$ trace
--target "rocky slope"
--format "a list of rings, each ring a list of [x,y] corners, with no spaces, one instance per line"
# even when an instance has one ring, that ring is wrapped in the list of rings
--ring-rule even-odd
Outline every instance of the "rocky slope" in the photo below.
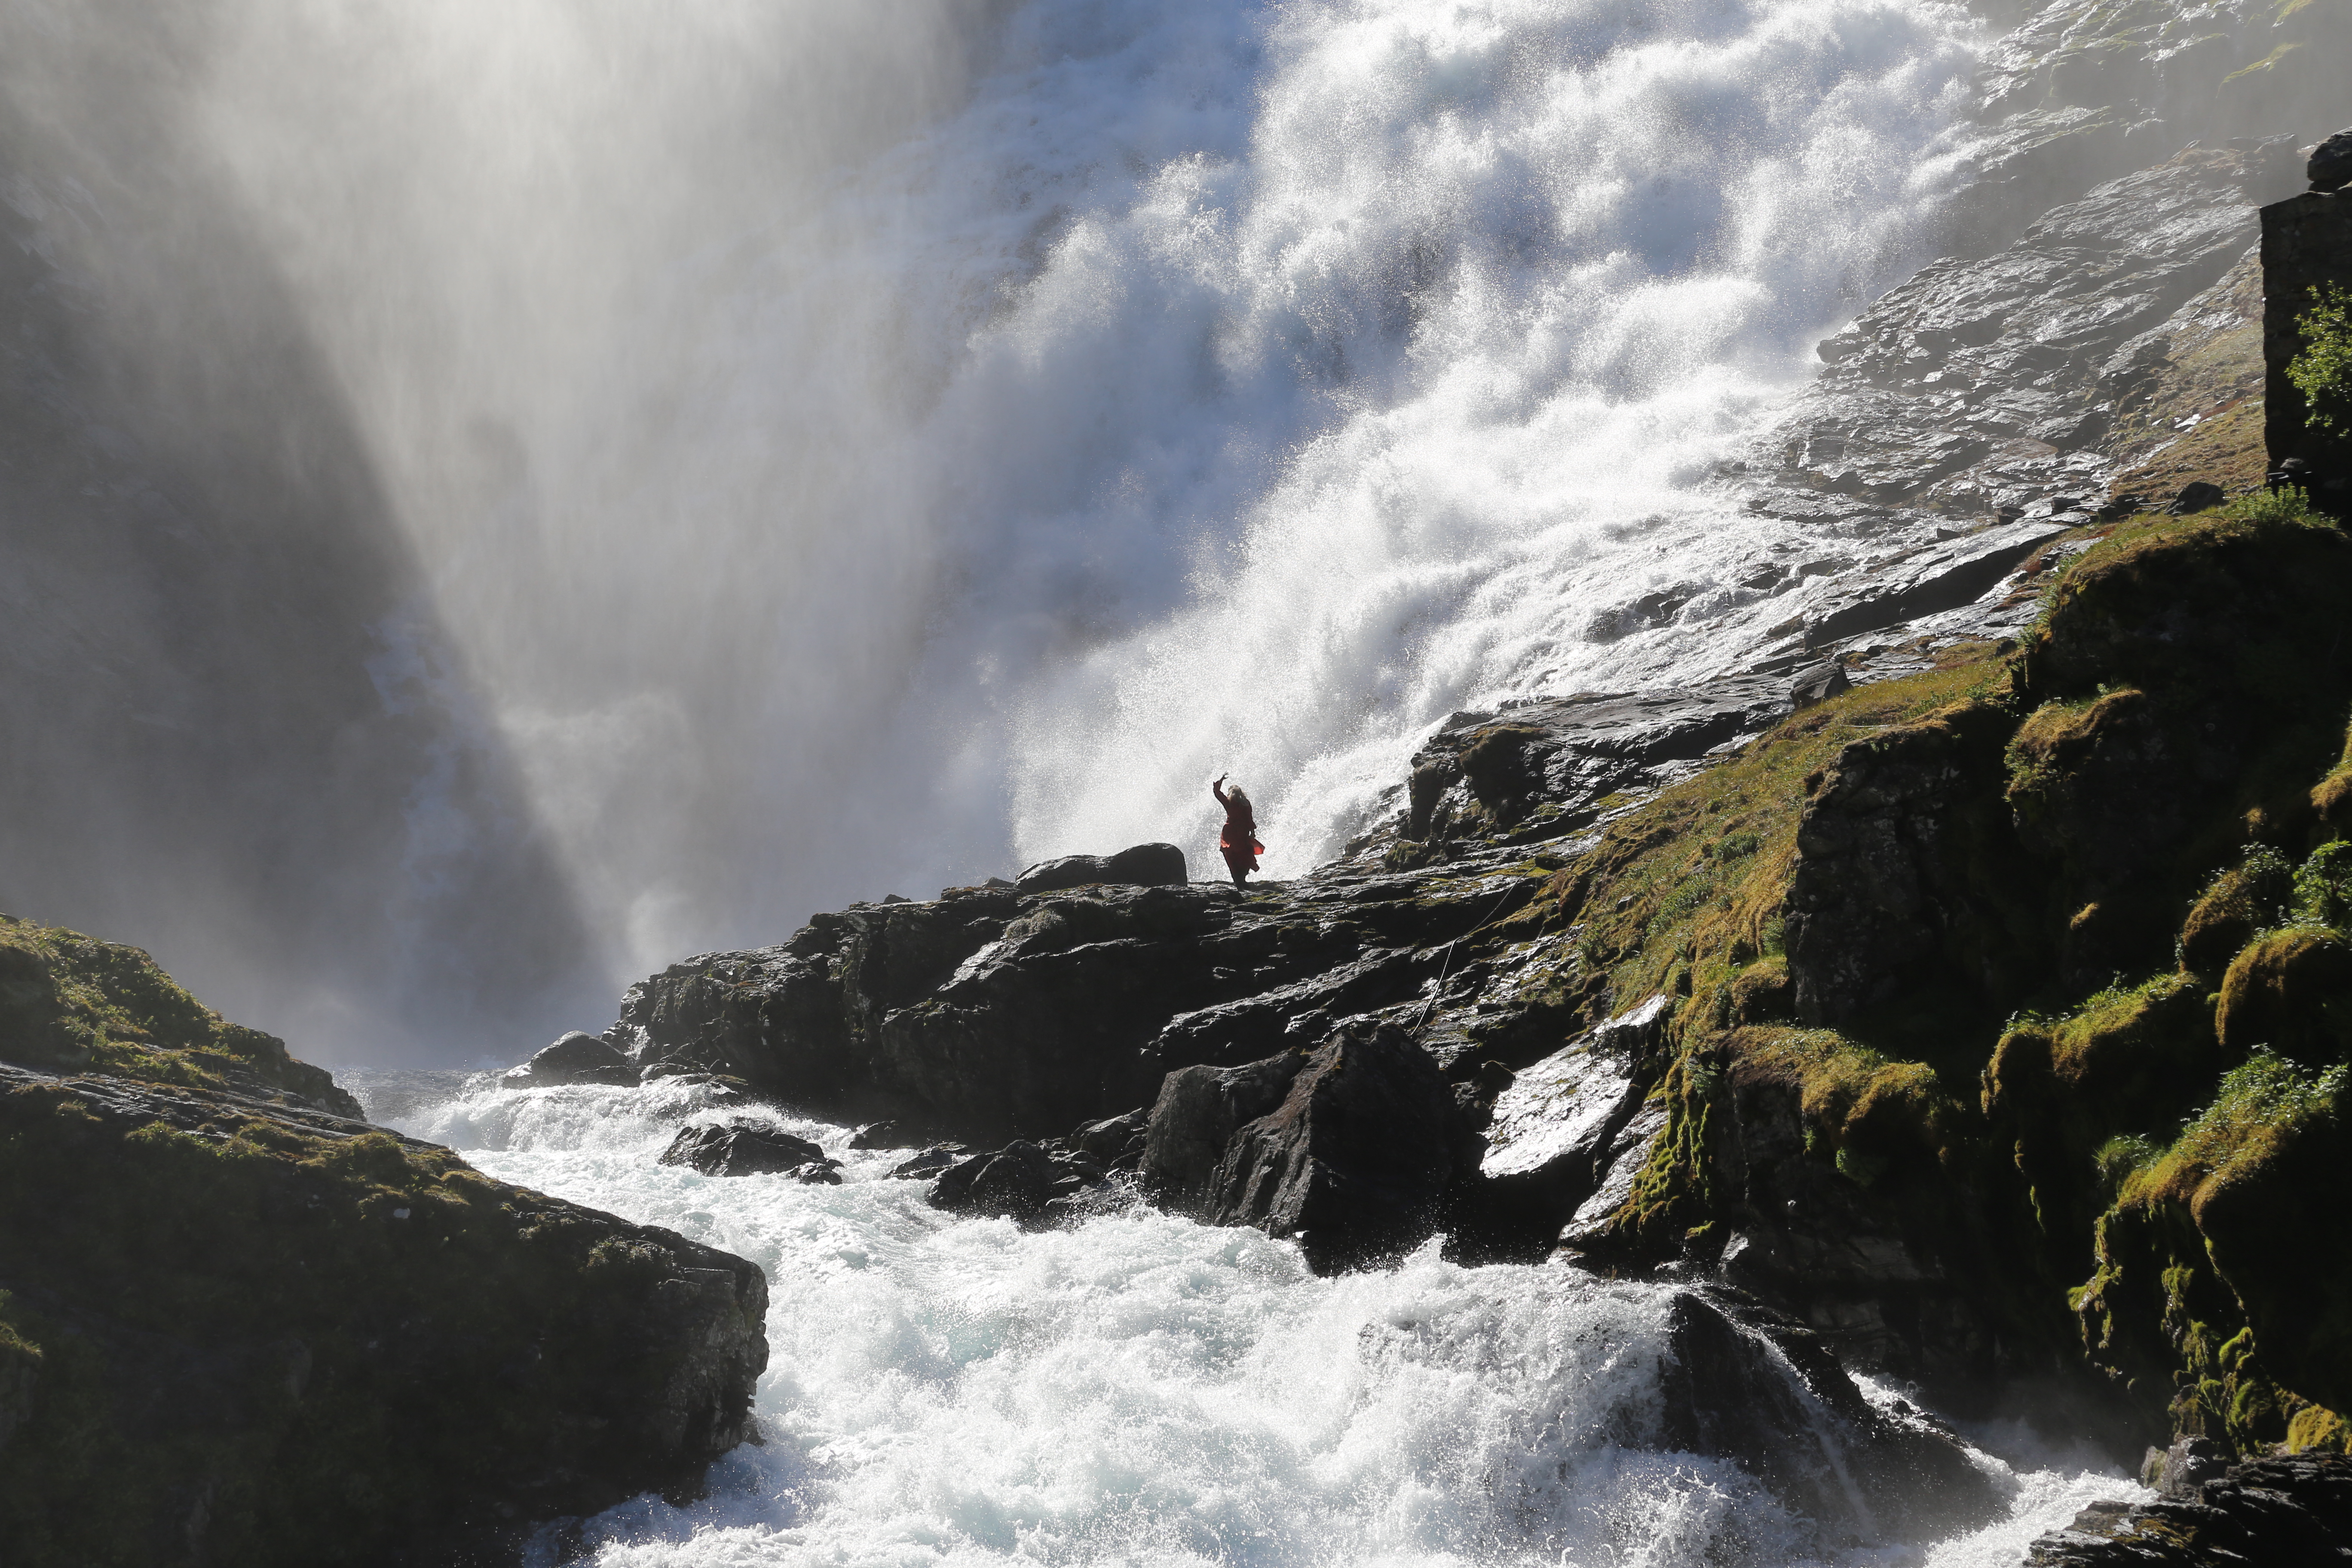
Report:
[[[1322,1268],[1358,1267],[1442,1229],[1455,1251],[1706,1279],[1803,1325],[1840,1357],[1916,1382],[1954,1412],[2012,1405],[2123,1455],[2195,1437],[2231,1456],[2346,1449],[2352,1395],[2341,1119],[2352,1051],[2352,650],[2338,633],[2352,584],[2352,538],[2300,492],[2262,489],[2277,452],[2265,445],[2263,308],[2256,205],[2295,184],[2295,145],[2260,138],[2178,150],[2042,213],[2010,243],[1931,267],[1823,347],[1833,366],[1754,461],[1720,478],[1757,506],[1848,529],[1853,557],[1759,564],[1747,591],[1789,602],[1780,637],[1697,690],[1550,697],[1456,716],[1430,739],[1384,819],[1333,862],[1282,886],[996,883],[826,914],[778,947],[690,959],[633,988],[602,1041],[607,1072],[713,1072],[837,1118],[892,1120],[894,1136],[1005,1147],[929,1156],[942,1203],[1046,1224],[1133,1192],[1199,1217],[1297,1237]],[[2195,1531],[2161,1515],[2096,1537],[2129,1552],[2162,1535],[2198,1563],[2259,1538],[2276,1480],[2307,1534],[2336,1471],[2315,1461],[2214,1491]],[[1684,601],[1655,593],[1594,634],[1675,619]],[[2352,262],[2311,241],[2297,282]]]
[[[751,1436],[751,1384],[766,1363],[764,1276],[740,1258],[482,1177],[451,1153],[364,1124],[348,1095],[271,1037],[222,1022],[178,987],[142,952],[17,921],[0,921],[0,1535],[12,1565],[502,1562],[531,1521],[603,1508],[651,1487],[692,1491],[709,1461]]]

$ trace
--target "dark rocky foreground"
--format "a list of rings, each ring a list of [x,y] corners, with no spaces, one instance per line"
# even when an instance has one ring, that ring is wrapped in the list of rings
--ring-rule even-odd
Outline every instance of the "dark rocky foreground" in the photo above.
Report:
[[[2043,1535],[2032,1544],[2027,1560],[2030,1568],[2211,1568],[2217,1564],[2256,1563],[2288,1568],[2317,1568],[2352,1559],[2352,1460],[2337,1453],[2266,1457],[2234,1466],[2209,1465],[2197,1477],[2176,1479],[2158,1471],[2160,1499],[2147,1504],[2100,1503],[2083,1511],[2067,1529]]]
[[[673,1235],[487,1179],[448,1152],[368,1126],[323,1071],[289,1059],[280,1043],[206,1013],[139,952],[11,921],[0,932],[0,1559],[12,1563],[447,1563],[506,1561],[533,1521],[604,1508],[649,1489],[694,1492],[709,1461],[751,1437],[751,1386],[765,1363],[766,1279],[751,1263]]]

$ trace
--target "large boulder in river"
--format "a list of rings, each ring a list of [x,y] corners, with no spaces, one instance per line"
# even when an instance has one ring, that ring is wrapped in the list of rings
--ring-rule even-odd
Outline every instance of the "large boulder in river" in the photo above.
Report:
[[[1733,1294],[1676,1295],[1669,1309],[1669,1351],[1661,1386],[1664,1441],[1674,1448],[1735,1462],[1764,1481],[1782,1504],[1842,1531],[1870,1541],[1926,1542],[1989,1521],[2003,1510],[2000,1489],[1990,1476],[1975,1467],[1960,1445],[1899,1401],[1882,1410],[1868,1400],[1816,1335]]]
[[[509,1070],[498,1081],[501,1089],[522,1089],[581,1084],[635,1086],[640,1079],[640,1070],[625,1055],[597,1036],[573,1030],[536,1053],[530,1061]]]
[[[593,1513],[652,1489],[692,1492],[714,1460],[754,1435],[751,1395],[767,1360],[764,1277],[754,1264],[674,1234],[491,1180],[446,1149],[268,1099],[106,1075],[59,1077],[0,1066],[0,1553],[10,1564],[353,1563],[401,1565],[512,1561],[535,1521]]]
[[[1037,864],[1021,872],[1014,885],[1024,894],[1063,890],[1090,884],[1179,885],[1188,882],[1188,867],[1181,848],[1172,844],[1156,842],[1135,846],[1108,857],[1073,855]]]
[[[827,1167],[830,1163],[821,1146],[763,1123],[741,1121],[683,1127],[659,1158],[660,1164],[687,1165],[706,1175],[723,1176],[788,1173],[810,1166]]]
[[[1294,1052],[1239,1069],[1171,1073],[1154,1107],[1141,1175],[1147,1190],[1165,1193],[1208,1223],[1257,1226],[1275,1237],[1297,1237],[1318,1270],[1344,1267],[1413,1246],[1434,1229],[1448,1186],[1475,1169],[1475,1139],[1465,1133],[1452,1091],[1431,1058],[1401,1028],[1385,1024],[1342,1027],[1313,1052]],[[1272,1101],[1268,1109],[1232,1128],[1204,1180],[1200,1173],[1207,1144],[1223,1122]]]

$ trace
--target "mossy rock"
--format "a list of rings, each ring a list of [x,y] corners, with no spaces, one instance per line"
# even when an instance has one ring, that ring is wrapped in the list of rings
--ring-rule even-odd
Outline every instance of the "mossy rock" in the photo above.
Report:
[[[2262,929],[2279,923],[2294,894],[2294,872],[2285,858],[2267,846],[2257,846],[2239,866],[2220,873],[2192,907],[2181,929],[2179,947],[2182,967],[2192,973],[2220,975]]]
[[[2339,763],[2311,791],[2310,801],[2315,817],[2327,829],[2338,835],[2352,835],[2352,763]]]
[[[2089,552],[2055,584],[2042,627],[2025,647],[2031,681],[2048,696],[2065,700],[2129,685],[2200,707],[2216,701],[2255,710],[2315,710],[2340,739],[2342,698],[2352,647],[2332,646],[2305,635],[2306,628],[2332,624],[2352,595],[2352,541],[2329,519],[2249,508],[2252,515],[2225,511],[2128,525]]]
[[[2216,1024],[2222,1047],[2238,1055],[2265,1046],[2300,1061],[2321,1066],[2341,1060],[2352,1047],[2352,947],[2338,931],[2324,928],[2297,927],[2271,932],[2250,944],[2231,963],[2222,984]]]
[[[753,1265],[677,1237],[488,1180],[444,1150],[265,1101],[97,1076],[61,1079],[0,1068],[0,1536],[12,1566],[91,1568],[187,1560],[258,1564],[452,1563],[489,1549],[534,1520],[606,1508],[650,1487],[692,1488],[703,1467],[745,1436],[752,1382],[764,1362],[764,1279]]]
[[[295,1059],[278,1037],[226,1021],[190,994],[142,950],[0,914],[0,1060],[50,1070],[93,1070],[145,1080],[284,1096],[357,1121],[362,1110],[323,1069]]]

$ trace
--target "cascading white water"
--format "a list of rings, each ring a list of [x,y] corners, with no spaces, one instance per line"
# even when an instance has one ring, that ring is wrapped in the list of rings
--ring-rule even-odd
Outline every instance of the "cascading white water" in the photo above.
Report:
[[[1227,768],[1254,786],[1277,875],[1307,868],[1401,771],[1413,737],[1454,706],[1509,692],[1669,680],[1717,664],[1751,630],[1736,566],[1792,529],[1732,515],[1692,487],[1808,365],[1811,342],[1922,257],[1976,25],[1939,0],[1370,0],[1295,4],[915,1],[847,8],[734,0],[654,9],[558,0],[495,6],[432,0],[400,7],[224,5],[186,121],[233,174],[344,382],[491,725],[515,753],[619,980],[700,947],[774,940],[814,908],[1007,869],[1028,858],[1163,837],[1204,849],[1207,774]],[[1663,582],[1693,586],[1678,625],[1610,641],[1606,611]]]
[[[929,1209],[920,1182],[889,1179],[898,1153],[848,1153],[842,1186],[803,1186],[782,1175],[711,1179],[655,1162],[700,1091],[680,1086],[500,1092],[483,1079],[418,1084],[359,1074],[354,1086],[403,1131],[450,1143],[491,1174],[671,1228],[758,1261],[769,1278],[771,1365],[757,1395],[765,1447],[742,1448],[713,1468],[709,1498],[681,1509],[647,1496],[537,1543],[538,1563],[591,1560],[607,1568],[1045,1563],[1132,1568],[1216,1563],[1260,1568],[1478,1565],[1682,1568],[1836,1563],[1844,1568],[2011,1568],[2028,1540],[2124,1484],[2083,1457],[2043,1453],[2021,1431],[1972,1433],[2014,1488],[2009,1521],[1921,1553],[1829,1548],[1733,1465],[1661,1450],[1655,1441],[1665,1293],[1548,1267],[1455,1268],[1426,1249],[1392,1270],[1317,1279],[1289,1245],[1142,1211],[1040,1234]],[[784,1118],[786,1128],[841,1152],[847,1130]]]

